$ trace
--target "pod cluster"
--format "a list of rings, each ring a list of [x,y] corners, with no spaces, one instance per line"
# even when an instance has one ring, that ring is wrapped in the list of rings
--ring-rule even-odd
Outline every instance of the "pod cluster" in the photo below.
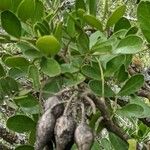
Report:
[[[44,106],[44,112],[38,122],[37,127],[36,135],[35,150],[71,150],[72,147],[75,142],[79,150],[90,150],[92,146],[94,140],[94,136],[93,132],[90,127],[85,123],[87,122],[82,122],[77,125],[77,124],[72,114],[68,113],[66,113],[66,109],[63,104],[57,96],[53,96],[47,100]]]

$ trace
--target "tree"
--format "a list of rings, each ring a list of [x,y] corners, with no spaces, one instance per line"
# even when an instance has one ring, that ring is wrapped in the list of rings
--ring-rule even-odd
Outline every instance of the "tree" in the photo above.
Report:
[[[102,15],[98,17],[97,6],[98,0],[76,0],[74,5],[69,5],[65,2],[54,0],[45,2],[38,0],[1,0],[0,8],[1,12],[1,26],[4,31],[0,36],[1,46],[8,44],[13,45],[15,49],[14,51],[6,49],[1,52],[0,72],[0,96],[1,104],[5,103],[9,106],[13,104],[14,114],[9,117],[6,124],[7,128],[18,133],[26,133],[28,141],[23,145],[14,145],[16,150],[28,150],[37,149],[49,148],[56,146],[58,150],[74,147],[76,142],[77,147],[85,150],[92,149],[112,149],[116,150],[120,149],[125,150],[130,149],[134,149],[141,144],[145,148],[149,140],[150,122],[150,108],[146,102],[145,98],[149,99],[150,97],[148,89],[144,80],[144,75],[134,71],[131,65],[133,56],[149,48],[150,36],[150,21],[147,16],[150,16],[150,1],[141,1],[137,6],[137,25],[125,17],[126,5],[124,4],[118,7],[109,15],[107,2],[106,0],[105,9]]]

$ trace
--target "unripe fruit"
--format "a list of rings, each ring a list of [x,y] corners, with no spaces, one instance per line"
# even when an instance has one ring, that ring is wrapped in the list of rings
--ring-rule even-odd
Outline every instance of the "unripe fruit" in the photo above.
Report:
[[[55,124],[56,120],[55,116],[51,113],[51,109],[50,109],[46,111],[41,117],[39,121],[37,126],[36,141],[35,146],[35,150],[42,150],[52,138],[54,131]]]
[[[94,140],[94,135],[91,128],[85,123],[80,123],[77,128],[76,128],[74,137],[75,139],[75,143],[77,144],[78,150],[91,150],[92,145]]]
[[[52,112],[56,118],[60,117],[63,113],[64,109],[64,105],[61,103],[59,102],[61,102],[57,96],[53,96],[49,98],[48,98],[45,103],[44,106],[44,110],[47,111],[48,109],[52,109]]]
[[[53,56],[58,53],[61,47],[60,43],[58,41],[54,36],[50,35],[46,35],[41,37],[37,40],[36,45],[38,48],[44,55],[49,56]]]
[[[56,150],[64,150],[71,149],[72,146],[74,142],[74,132],[76,124],[74,120],[71,116],[64,115],[62,116],[61,117],[57,119],[54,132],[55,134],[56,146]]]

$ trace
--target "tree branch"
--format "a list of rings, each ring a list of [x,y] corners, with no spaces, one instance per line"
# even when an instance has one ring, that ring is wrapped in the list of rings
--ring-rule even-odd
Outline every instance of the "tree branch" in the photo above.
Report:
[[[114,133],[122,139],[122,140],[127,141],[129,139],[129,135],[128,135],[123,131],[122,130],[119,126],[118,126],[112,121],[111,116],[109,112],[109,110],[106,104],[105,105],[105,101],[102,99],[97,98],[95,95],[89,94],[88,95],[93,101],[98,109],[100,110],[103,117],[103,121],[104,125],[107,129],[107,130],[112,132]]]

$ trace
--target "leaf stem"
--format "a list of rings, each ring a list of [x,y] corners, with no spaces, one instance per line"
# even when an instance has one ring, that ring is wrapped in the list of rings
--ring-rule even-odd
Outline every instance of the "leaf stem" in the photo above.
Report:
[[[97,57],[96,59],[98,63],[101,75],[102,87],[102,97],[104,100],[104,94],[105,96],[104,91],[104,81],[105,83],[104,79],[104,75],[103,71],[102,66],[99,59]]]

